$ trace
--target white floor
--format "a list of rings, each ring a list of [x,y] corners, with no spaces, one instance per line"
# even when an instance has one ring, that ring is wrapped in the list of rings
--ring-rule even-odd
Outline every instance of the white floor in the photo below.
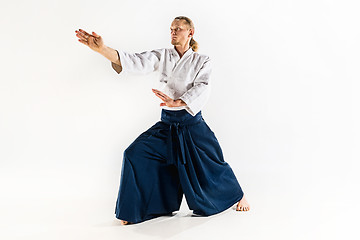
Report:
[[[234,207],[219,214],[208,217],[193,217],[184,200],[180,210],[173,216],[162,217],[137,224],[125,226],[121,226],[119,221],[115,217],[114,210],[117,193],[117,181],[110,186],[105,187],[110,179],[119,179],[115,176],[85,175],[81,178],[70,175],[56,178],[54,173],[41,174],[22,171],[2,173],[1,178],[2,196],[1,194],[0,239],[4,240],[15,239],[41,239],[54,240],[58,239],[115,240],[128,238],[136,239],[222,239],[280,239],[289,240],[306,239],[357,239],[357,218],[352,217],[359,208],[354,199],[344,196],[348,190],[345,186],[341,189],[333,185],[334,196],[326,196],[326,188],[320,188],[318,183],[306,181],[310,177],[299,180],[296,175],[289,173],[263,172],[257,175],[253,173],[244,174],[239,178],[252,209],[248,212],[237,212]]]

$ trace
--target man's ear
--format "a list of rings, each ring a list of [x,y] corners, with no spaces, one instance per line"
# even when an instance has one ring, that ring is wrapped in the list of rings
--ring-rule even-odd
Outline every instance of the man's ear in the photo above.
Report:
[[[190,32],[189,36],[190,35],[192,38],[194,34],[194,29],[191,29]]]

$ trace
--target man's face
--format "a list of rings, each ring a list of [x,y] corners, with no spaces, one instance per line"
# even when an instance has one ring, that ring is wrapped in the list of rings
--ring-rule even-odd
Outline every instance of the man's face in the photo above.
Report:
[[[175,46],[176,45],[185,45],[187,41],[189,41],[191,37],[190,36],[192,29],[187,29],[188,26],[183,22],[186,20],[177,20],[177,19],[173,21],[170,28],[171,32],[171,44]]]

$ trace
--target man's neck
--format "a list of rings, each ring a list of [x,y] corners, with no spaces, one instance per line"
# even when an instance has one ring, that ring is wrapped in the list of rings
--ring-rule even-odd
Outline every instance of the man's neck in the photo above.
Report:
[[[186,51],[190,49],[190,46],[188,45],[183,46],[177,45],[176,44],[175,49],[178,53],[180,57],[181,58],[184,54]]]

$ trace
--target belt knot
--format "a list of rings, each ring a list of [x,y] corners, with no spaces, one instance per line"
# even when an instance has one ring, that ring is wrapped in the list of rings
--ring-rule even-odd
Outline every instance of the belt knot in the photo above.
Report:
[[[182,126],[179,122],[174,122],[170,124],[170,128],[168,142],[168,163],[170,164],[174,164],[174,163],[179,161],[183,164],[186,164],[185,149],[185,145],[186,143],[184,138],[184,134]]]

